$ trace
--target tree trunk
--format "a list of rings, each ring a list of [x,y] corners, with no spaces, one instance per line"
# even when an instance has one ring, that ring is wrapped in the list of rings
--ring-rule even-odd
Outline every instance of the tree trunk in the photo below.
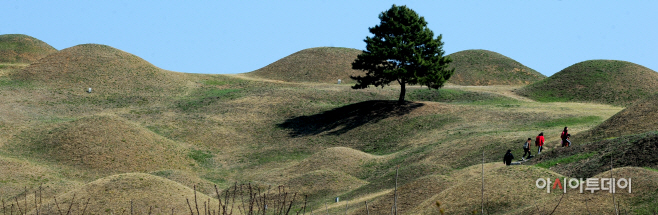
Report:
[[[400,82],[401,88],[400,94],[398,102],[399,106],[400,105],[404,104],[405,100],[406,88],[406,83],[404,82]]]

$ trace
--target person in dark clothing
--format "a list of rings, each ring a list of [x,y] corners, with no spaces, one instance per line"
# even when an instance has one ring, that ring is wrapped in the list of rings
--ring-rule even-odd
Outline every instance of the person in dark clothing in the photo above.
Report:
[[[529,159],[531,155],[530,148],[530,144],[532,140],[532,138],[528,138],[526,142],[524,143],[523,147],[524,153],[522,157],[523,161],[524,160],[526,159],[524,158],[526,155],[527,153],[527,158]]]
[[[568,127],[564,127],[563,131],[560,136],[562,141],[562,147],[566,147],[571,145],[571,143],[569,139],[570,135],[569,133],[568,135]]]
[[[512,161],[514,158],[513,153],[512,155],[511,150],[507,150],[507,152],[504,156],[504,163],[507,165],[511,165]]]

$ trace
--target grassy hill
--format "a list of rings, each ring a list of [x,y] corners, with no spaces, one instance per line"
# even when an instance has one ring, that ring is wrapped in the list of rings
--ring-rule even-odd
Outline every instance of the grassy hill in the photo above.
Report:
[[[321,170],[317,170],[315,171],[311,171],[293,178],[283,183],[286,185],[303,195],[308,195],[309,200],[313,201],[316,200],[321,200],[329,196],[336,196],[360,187],[368,183],[366,181],[347,174],[341,171]]]
[[[488,163],[483,166],[476,165],[453,172],[450,176],[440,175],[434,175],[423,177],[398,187],[398,214],[439,214],[438,201],[445,214],[472,214],[474,210],[479,215],[482,195],[481,190],[482,182],[481,169],[484,168],[484,202],[485,214],[550,214],[555,207],[555,213],[566,214],[607,214],[614,210],[609,192],[602,192],[578,194],[578,190],[569,188],[563,198],[562,193],[555,189],[549,194],[546,190],[536,188],[535,181],[539,178],[560,178],[565,176],[540,167],[523,165],[517,166],[506,166],[501,163]],[[658,176],[657,171],[634,167],[625,167],[612,169],[615,178],[632,178],[633,188],[633,194],[628,194],[626,190],[619,190],[615,197],[618,201],[625,202],[621,206],[622,210],[637,214],[646,214],[657,206],[652,200],[656,199],[648,196],[656,192],[658,185],[653,177]],[[384,194],[368,199],[368,209],[371,214],[389,214],[393,205],[393,190]],[[362,203],[364,199],[350,200],[349,214],[363,214],[367,211]],[[344,212],[345,203],[330,205],[336,208],[333,212]],[[610,171],[605,171],[593,176],[597,178],[610,177]]]
[[[658,108],[658,93],[636,102],[630,106],[611,117],[591,130],[574,135],[573,139],[583,143],[607,138],[633,134],[637,134],[652,131],[657,131],[658,129]]]
[[[81,214],[85,207],[86,200],[90,199],[85,212],[91,214],[119,214],[131,212],[131,202],[132,200],[134,213],[139,214],[147,214],[150,206],[153,214],[170,214],[173,208],[175,214],[182,214],[190,212],[186,201],[190,199],[192,207],[196,208],[194,202],[195,198],[200,205],[201,210],[203,210],[204,202],[209,202],[208,206],[216,210],[218,206],[217,200],[207,195],[198,192],[196,198],[193,190],[176,182],[152,175],[141,173],[129,173],[125,174],[114,175],[96,180],[78,188],[57,196],[57,205],[53,199],[45,199],[41,207],[41,213],[56,214],[58,203],[64,213],[66,213],[73,200],[72,214]],[[27,206],[32,209],[29,214],[36,214],[33,203]]]
[[[450,68],[455,68],[455,72],[447,82],[460,85],[484,86],[493,85],[527,85],[546,78],[544,75],[510,58],[498,53],[486,50],[465,50],[448,55],[454,61],[450,64]]]
[[[537,205],[554,205],[559,196],[531,189],[537,177],[552,177],[564,175],[553,170],[531,165],[508,167],[502,166],[500,161],[505,150],[511,149],[516,156],[522,154],[521,142],[544,131],[548,142],[546,154],[554,149],[560,131],[566,123],[574,134],[592,129],[624,108],[616,106],[593,103],[544,103],[531,101],[512,93],[513,86],[450,86],[445,89],[431,91],[411,86],[409,93],[414,102],[397,105],[398,87],[353,90],[349,84],[281,82],[241,76],[174,73],[162,70],[133,55],[103,45],[81,45],[50,55],[22,70],[14,70],[0,78],[0,147],[0,194],[3,199],[24,199],[26,187],[28,200],[41,182],[52,190],[43,199],[69,201],[75,193],[77,199],[91,197],[90,205],[100,210],[93,213],[116,214],[128,207],[130,198],[135,200],[135,208],[142,213],[151,205],[156,213],[164,213],[174,206],[179,213],[188,213],[185,198],[173,198],[179,194],[188,196],[192,186],[207,196],[214,196],[214,184],[225,190],[235,184],[245,183],[272,194],[282,185],[291,191],[309,195],[307,205],[316,212],[328,208],[332,214],[344,213],[346,202],[332,203],[335,197],[349,201],[348,214],[361,214],[367,200],[373,213],[388,212],[397,172],[402,214],[425,214],[437,212],[434,202],[439,199],[450,213],[468,213],[479,206],[480,171],[483,153],[486,170],[488,209],[497,213],[520,214],[533,213],[534,204],[523,199],[537,199]],[[559,213],[583,213],[581,198],[563,200],[576,202]],[[646,185],[647,193],[640,193],[635,197],[649,199],[654,193],[650,181],[640,181],[637,186]],[[621,198],[623,206],[651,206],[652,202]],[[600,192],[594,196],[604,209],[606,193]],[[650,177],[653,171],[634,171],[634,177]],[[93,93],[85,93],[79,85],[95,84]],[[301,198],[299,194],[292,211],[301,208]],[[629,149],[630,154],[644,155]]]
[[[332,47],[320,47],[302,50],[285,57],[258,70],[247,73],[247,75],[261,78],[291,82],[308,82],[331,83],[337,83],[337,79],[341,79],[343,83],[355,83],[348,77],[365,73],[359,70],[352,70],[351,64],[362,51],[356,49]]]
[[[77,95],[83,94],[86,89],[91,87],[93,92],[102,94],[131,93],[145,92],[151,95],[179,90],[185,82],[182,74],[163,70],[136,56],[106,45],[90,44],[84,44],[68,48],[43,58],[20,71],[11,74],[12,78],[16,80],[35,82],[57,88],[60,91],[73,93]]]
[[[5,63],[33,63],[49,54],[57,52],[55,48],[40,40],[30,36],[19,34],[6,34],[4,35],[0,35],[0,64]]]
[[[597,141],[565,148],[560,148],[544,153],[532,161],[543,167],[550,168],[559,173],[573,177],[591,177],[602,172],[610,169],[610,160],[612,157],[614,167],[624,167],[628,166],[635,167],[646,167],[658,169],[658,159],[655,155],[658,151],[658,133],[654,131],[641,134],[628,135],[617,138]]]
[[[25,193],[26,188],[32,189],[41,185],[49,188],[41,194],[47,198],[51,198],[56,195],[67,192],[83,184],[78,181],[69,179],[61,174],[60,169],[52,168],[38,164],[33,163],[25,160],[0,156],[0,185],[2,185],[0,195],[0,199],[6,200]]]
[[[648,96],[658,92],[658,73],[645,67],[630,62],[611,60],[588,60],[570,66],[555,74],[550,77],[520,89],[517,93],[521,95],[529,97],[538,101],[557,101],[590,102],[627,106]]]
[[[187,160],[186,153],[181,146],[146,129],[120,118],[111,116],[90,116],[67,122],[60,123],[53,128],[40,131],[30,130],[21,135],[29,141],[22,141],[15,145],[8,145],[10,151],[30,157],[42,158],[58,163],[100,172],[104,175],[116,173],[137,172],[146,172],[164,169],[185,169],[194,161]]]
[[[362,170],[361,166],[365,164],[373,161],[386,159],[385,156],[376,156],[357,150],[345,147],[334,147],[332,148],[328,148],[314,154],[290,168],[293,174],[300,174],[320,170],[327,170],[340,171],[358,177]]]

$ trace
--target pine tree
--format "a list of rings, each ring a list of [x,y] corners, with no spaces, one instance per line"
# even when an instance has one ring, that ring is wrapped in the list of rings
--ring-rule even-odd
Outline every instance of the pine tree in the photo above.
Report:
[[[396,80],[401,85],[399,104],[403,104],[405,100],[406,85],[420,84],[435,89],[441,88],[453,73],[455,69],[448,69],[448,65],[452,60],[448,57],[444,57],[443,44],[441,34],[434,40],[434,33],[427,27],[427,23],[424,18],[405,6],[398,6],[394,5],[388,10],[379,15],[381,23],[369,29],[374,36],[365,38],[366,50],[358,56],[352,64],[353,69],[366,71],[366,76],[351,76],[357,83],[352,89],[362,89],[370,86],[383,87]]]

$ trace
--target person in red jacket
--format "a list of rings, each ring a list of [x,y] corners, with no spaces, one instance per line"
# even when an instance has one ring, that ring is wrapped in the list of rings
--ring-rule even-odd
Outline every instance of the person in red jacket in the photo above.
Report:
[[[569,147],[571,144],[570,139],[569,141],[570,134],[568,134],[568,127],[564,127],[563,131],[560,136],[561,136],[562,143],[562,147]]]
[[[536,138],[536,142],[535,140],[536,145],[538,148],[538,154],[540,154],[542,149],[543,149],[544,141],[545,141],[544,138],[543,132],[541,132]]]

